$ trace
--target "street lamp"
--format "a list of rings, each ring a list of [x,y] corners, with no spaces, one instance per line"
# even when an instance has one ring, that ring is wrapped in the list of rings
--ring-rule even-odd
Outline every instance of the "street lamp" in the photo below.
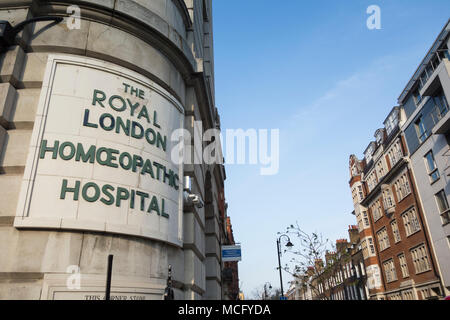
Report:
[[[288,241],[285,246],[289,248],[292,247],[293,247],[293,245],[290,240],[289,236],[285,234],[282,234],[277,240],[277,248],[278,258],[279,268],[278,266],[280,278],[281,293],[281,297],[285,296],[284,295],[283,284],[282,280],[281,263],[281,239],[282,237],[286,237]]]
[[[168,272],[167,285],[165,289],[164,296],[164,300],[174,300],[174,292],[172,288],[172,267],[169,263],[168,270]]]
[[[262,300],[267,300],[268,296],[267,289],[267,283],[269,286],[269,290],[273,289],[272,288],[271,284],[268,282],[267,281],[264,285],[264,299]]]

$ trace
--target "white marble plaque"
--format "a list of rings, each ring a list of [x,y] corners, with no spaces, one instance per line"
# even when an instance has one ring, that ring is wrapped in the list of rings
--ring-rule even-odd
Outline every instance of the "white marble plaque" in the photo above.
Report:
[[[29,150],[15,222],[16,228],[45,228],[98,231],[140,236],[168,242],[178,246],[182,246],[182,190],[183,166],[172,162],[170,157],[172,149],[177,143],[170,140],[173,130],[183,128],[184,114],[182,104],[167,91],[146,77],[124,68],[95,59],[66,55],[50,55],[48,61]]]

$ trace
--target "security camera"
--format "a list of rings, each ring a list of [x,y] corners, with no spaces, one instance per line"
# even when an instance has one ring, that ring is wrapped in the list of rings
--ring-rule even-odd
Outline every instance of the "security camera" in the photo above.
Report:
[[[189,194],[188,198],[197,208],[201,208],[205,205],[204,204],[202,200],[198,195],[194,194]]]
[[[200,196],[195,194],[190,193],[187,191],[185,191],[184,194],[184,204],[188,206],[193,205],[194,205],[198,208],[202,208],[204,205],[204,203]]]

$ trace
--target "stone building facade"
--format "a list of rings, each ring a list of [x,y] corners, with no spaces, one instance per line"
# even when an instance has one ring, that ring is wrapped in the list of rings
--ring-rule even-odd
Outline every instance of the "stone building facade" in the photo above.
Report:
[[[220,120],[214,98],[214,65],[211,0],[89,0],[79,1],[7,0],[0,3],[0,20],[6,20],[13,26],[27,19],[42,16],[66,17],[60,24],[46,21],[29,23],[0,57],[0,252],[0,299],[103,299],[108,255],[114,255],[111,298],[142,299],[162,299],[168,273],[171,264],[175,299],[219,299],[223,298],[221,248],[226,236],[226,218],[224,184],[225,170],[221,163],[206,164],[202,159],[202,152],[209,142],[202,140],[203,132],[212,128],[220,128]],[[170,163],[172,149],[178,144],[171,140],[173,131],[184,128],[192,136],[182,135],[186,154],[199,162]]]

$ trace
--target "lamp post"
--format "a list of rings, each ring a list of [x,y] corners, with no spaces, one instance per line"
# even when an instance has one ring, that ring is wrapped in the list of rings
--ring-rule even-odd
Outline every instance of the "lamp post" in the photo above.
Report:
[[[38,17],[31,18],[20,23],[13,27],[11,25],[8,21],[0,20],[0,53],[4,52],[8,47],[14,45],[16,35],[23,30],[25,26],[31,23],[42,21],[54,21],[55,24],[62,22],[64,18],[63,17],[49,16],[42,16]]]
[[[267,283],[269,286],[269,290],[273,289],[272,288],[271,284],[268,282],[267,281],[264,285],[264,299],[262,300],[267,300],[268,296],[267,289]]]
[[[279,271],[280,281],[281,293],[281,297],[284,297],[284,293],[283,286],[282,278],[281,259],[281,239],[282,237],[286,237],[288,241],[285,246],[288,247],[293,247],[293,245],[290,240],[289,236],[285,235],[287,234],[283,234],[278,238],[277,239],[277,248],[278,258],[279,268],[278,266]]]
[[[174,300],[174,292],[172,288],[172,267],[169,263],[168,270],[168,272],[167,285],[165,289],[164,296],[164,300]]]

